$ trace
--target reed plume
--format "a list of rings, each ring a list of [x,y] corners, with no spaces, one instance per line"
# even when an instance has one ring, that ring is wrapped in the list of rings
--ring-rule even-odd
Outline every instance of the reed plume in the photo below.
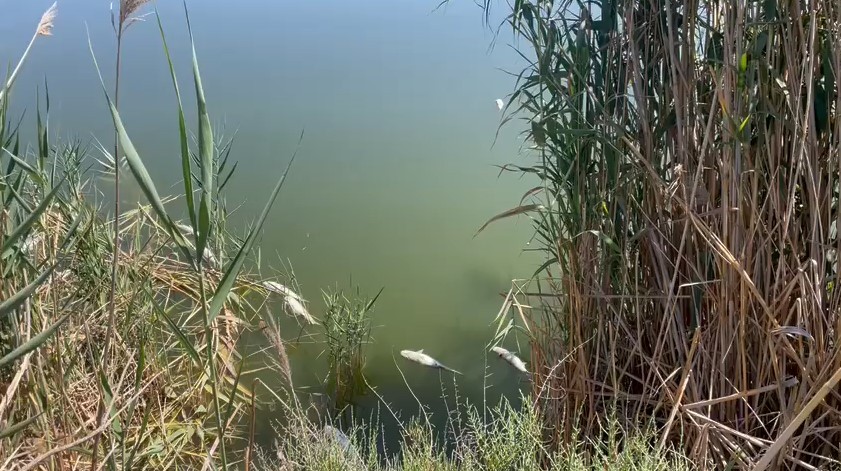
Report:
[[[149,3],[149,0],[122,0],[120,6],[120,16],[119,20],[120,30],[123,30],[139,19],[139,17],[133,15],[142,8],[145,4]]]
[[[51,36],[54,22],[57,12],[57,3],[54,3],[42,16],[35,33],[31,39],[28,45],[17,64],[4,85],[0,91],[0,104],[4,100],[8,90],[11,88],[21,69],[32,47],[39,36]]]
[[[36,36],[40,35],[43,36],[51,36],[55,18],[57,13],[57,2],[56,2],[43,14],[36,31]]]

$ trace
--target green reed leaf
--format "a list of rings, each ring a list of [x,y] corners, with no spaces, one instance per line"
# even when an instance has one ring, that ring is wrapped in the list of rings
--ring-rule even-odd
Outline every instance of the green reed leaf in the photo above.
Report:
[[[265,206],[245,241],[223,275],[209,305],[208,312],[208,318],[211,322],[218,314],[224,304],[243,265],[245,258],[252,248],[254,241],[258,235],[272,207],[294,161],[297,154],[297,149],[274,188]],[[298,146],[303,138],[303,131],[299,137]]]

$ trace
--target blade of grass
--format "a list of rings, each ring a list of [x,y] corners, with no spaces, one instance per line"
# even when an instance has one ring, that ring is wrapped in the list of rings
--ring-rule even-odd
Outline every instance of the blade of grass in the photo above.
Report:
[[[180,90],[165,35],[160,16],[156,8],[155,13],[161,37],[166,58],[176,97],[178,108],[179,136],[182,170],[182,175],[184,187],[184,193],[189,217],[194,234],[198,232],[192,183],[191,159],[188,144],[188,139]]]
[[[25,236],[29,230],[38,220],[51,203],[53,199],[60,189],[65,179],[63,178],[42,200],[39,204],[21,224],[17,226],[0,246],[0,253],[4,253],[19,239]]]
[[[474,236],[475,237],[485,229],[492,223],[498,220],[534,211],[539,210],[542,206],[538,204],[529,204],[527,205],[521,205],[503,212],[493,217],[486,222],[479,228]]]
[[[201,366],[201,362],[200,357],[193,345],[181,329],[169,317],[159,305],[158,303],[153,300],[152,305],[155,311],[165,322],[169,328],[177,338],[179,342],[196,364],[197,365]]]
[[[114,125],[118,134],[120,145],[130,169],[142,191],[162,222],[164,227],[190,263],[193,263],[193,256],[189,245],[168,214],[153,182],[135,147],[130,139],[117,110],[109,95],[93,50],[89,34],[88,37],[88,44],[103,91],[110,110]]]
[[[11,425],[6,428],[0,432],[0,439],[4,439],[12,436],[18,433],[27,427],[34,422],[46,412],[41,412],[20,422]]]
[[[199,263],[201,263],[201,256],[207,244],[211,234],[213,219],[213,183],[214,147],[212,129],[207,109],[205,96],[201,80],[192,29],[186,2],[184,2],[185,15],[191,44],[193,73],[199,123],[198,136],[199,157],[202,187],[202,193],[199,210],[199,226],[197,230],[197,239],[196,244]]]
[[[0,304],[0,320],[14,310],[30,297],[37,289],[52,273],[57,265],[53,264],[45,270],[33,281],[1,303]]]
[[[261,229],[266,218],[272,207],[294,161],[298,151],[296,150],[274,188],[266,204],[252,229],[236,255],[223,275],[220,281],[217,289],[212,298],[208,311],[210,322],[217,316],[225,302],[242,267],[246,256],[250,251],[253,244]],[[299,138],[298,147],[303,139],[303,131]]]
[[[239,383],[241,378],[244,361],[240,361],[237,369],[237,373],[232,386],[230,396],[226,408],[224,416],[224,420],[226,424],[230,420],[238,390]]]
[[[0,368],[4,367],[18,358],[40,347],[49,340],[56,331],[73,313],[72,311],[65,314],[46,329],[15,349],[4,357],[0,359]]]

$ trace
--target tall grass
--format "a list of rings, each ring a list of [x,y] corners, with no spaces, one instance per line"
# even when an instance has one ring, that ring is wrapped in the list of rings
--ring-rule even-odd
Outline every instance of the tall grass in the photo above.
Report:
[[[110,347],[115,328],[116,316],[116,287],[117,283],[120,249],[120,186],[122,161],[118,136],[115,132],[114,142],[113,165],[114,187],[113,234],[110,292],[108,304],[109,315],[108,320],[108,326],[103,344],[102,355],[103,371],[110,371],[109,365],[110,359]],[[129,26],[137,20],[134,16],[146,1],[142,0],[138,1],[123,0],[119,1],[119,13],[117,19],[112,15],[112,25],[115,29],[116,43],[116,55],[114,79],[114,108],[119,110],[119,94],[121,78],[122,52],[123,36]],[[101,400],[97,408],[97,422],[101,422],[105,409],[105,391],[100,390]],[[93,446],[94,452],[91,468],[96,468],[99,450],[98,444],[100,436],[96,435]]]
[[[556,445],[575,443],[581,435],[596,436],[606,410],[616,409],[623,425],[652,422],[657,426],[659,446],[680,445],[699,463],[755,469],[788,468],[824,469],[841,458],[841,400],[837,386],[841,377],[839,294],[837,287],[841,124],[838,115],[841,104],[841,9],[836,1],[750,1],[516,0],[503,26],[513,32],[526,63],[507,106],[510,118],[523,120],[529,144],[526,161],[503,168],[534,177],[534,187],[509,214],[530,214],[546,261],[531,282],[517,284],[507,305],[533,344],[534,390],[547,438]]]
[[[120,117],[115,101],[102,85],[119,142],[111,165],[117,179],[124,160],[149,203],[118,212],[109,221],[88,200],[88,149],[77,143],[52,144],[45,114],[38,110],[35,148],[20,145],[20,130],[6,114],[13,83],[36,38],[50,34],[55,8],[44,14],[33,40],[0,92],[1,193],[3,200],[0,223],[0,380],[5,386],[0,405],[0,469],[85,468],[125,469],[230,466],[236,459],[227,450],[241,434],[240,425],[246,412],[254,416],[254,393],[241,382],[243,359],[237,349],[240,333],[265,315],[262,302],[249,302],[253,296],[268,297],[258,278],[243,271],[245,263],[289,169],[283,172],[252,229],[241,239],[223,231],[224,207],[220,192],[230,176],[229,145],[214,141],[194,48],[193,81],[197,98],[198,146],[190,148],[178,83],[173,71],[181,161],[185,178],[182,196],[191,226],[184,232],[167,208],[176,199],[159,194]],[[121,5],[120,32],[130,20],[138,1]],[[208,267],[208,249],[221,265]],[[201,197],[194,201],[193,186],[197,185]],[[164,57],[170,58],[164,38]]]

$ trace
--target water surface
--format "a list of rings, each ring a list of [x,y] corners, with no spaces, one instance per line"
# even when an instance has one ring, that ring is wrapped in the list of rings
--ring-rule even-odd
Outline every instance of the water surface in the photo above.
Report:
[[[399,363],[421,402],[440,412],[442,405],[438,374],[404,362],[398,352],[403,348],[422,349],[466,374],[459,381],[459,394],[476,402],[483,400],[484,347],[493,331],[489,325],[512,278],[530,275],[535,263],[520,251],[530,235],[527,219],[502,223],[473,239],[474,231],[489,217],[516,204],[527,185],[509,176],[499,179],[496,165],[516,160],[519,144],[515,126],[503,131],[492,147],[501,116],[493,101],[511,91],[515,79],[498,69],[518,70],[517,55],[502,42],[489,51],[493,35],[482,23],[482,12],[470,1],[456,1],[433,14],[437,1],[191,1],[190,11],[211,114],[218,132],[235,137],[233,157],[240,165],[227,191],[233,228],[241,233],[258,212],[305,129],[298,160],[267,224],[261,246],[264,268],[290,262],[315,315],[321,314],[321,288],[358,286],[370,296],[385,288],[376,308],[374,342],[368,349],[367,375],[382,395],[407,416],[419,409],[396,367]],[[107,1],[61,1],[53,37],[38,43],[15,91],[15,109],[32,118],[35,92],[48,78],[54,135],[111,141],[110,122],[88,48],[87,33],[109,82],[112,75],[114,44]],[[162,192],[178,193],[180,172],[174,97],[154,17],[132,26],[125,39],[121,109],[129,132]],[[0,21],[0,58],[10,63],[20,54],[48,1],[6,2],[0,5],[6,14]],[[157,5],[162,16],[188,106],[191,95],[188,41],[180,2],[161,0]],[[301,345],[290,350],[297,384],[317,388],[325,373],[316,345]],[[516,390],[516,376],[491,357],[488,397]],[[126,191],[126,203],[140,199],[138,192]],[[287,339],[298,335],[293,324],[288,324]]]

